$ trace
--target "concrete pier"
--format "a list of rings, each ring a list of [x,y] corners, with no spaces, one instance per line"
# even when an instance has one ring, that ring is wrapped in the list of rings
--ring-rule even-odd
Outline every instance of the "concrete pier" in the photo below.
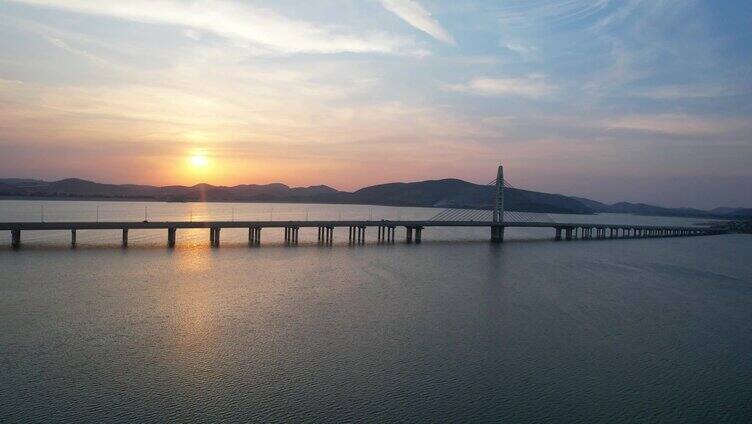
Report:
[[[75,230],[71,230],[71,248],[75,248],[76,246],[76,230],[74,229]]]
[[[128,246],[128,229],[122,229],[122,247],[124,247],[124,248]]]
[[[413,228],[411,227],[406,227],[406,243],[408,244],[412,243],[413,239]]]
[[[284,243],[290,245],[294,245],[298,244],[299,227],[295,226],[288,226],[284,228]]]
[[[333,245],[333,234],[334,226],[321,226],[318,230],[318,243],[321,245]],[[350,226],[350,243],[352,243],[353,235],[353,230]]]
[[[174,248],[176,243],[176,228],[168,228],[168,239],[167,243],[169,248]]]
[[[329,227],[325,227],[325,244],[328,245],[332,245],[333,243],[333,235],[334,227],[332,226],[327,226]]]
[[[19,230],[11,230],[11,245],[13,249],[17,249],[20,247],[21,241],[21,231]]]
[[[504,241],[505,227],[506,226],[498,225],[493,225],[491,228],[491,241],[496,243],[500,243]]]
[[[387,226],[382,226],[380,225],[377,232],[378,236],[378,243],[394,243],[394,231],[395,227]]]
[[[221,228],[217,227],[210,227],[210,243],[211,247],[216,247],[214,248],[220,247],[220,234]]]
[[[248,240],[249,246],[259,246],[261,242],[261,227],[249,227],[248,230]]]

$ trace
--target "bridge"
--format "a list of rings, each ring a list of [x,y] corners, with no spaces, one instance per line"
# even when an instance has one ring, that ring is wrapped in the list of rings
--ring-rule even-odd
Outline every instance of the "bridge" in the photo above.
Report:
[[[297,221],[173,221],[151,222],[145,220],[141,222],[20,222],[0,223],[0,231],[11,231],[11,246],[15,249],[20,248],[22,231],[44,231],[63,230],[70,231],[72,248],[76,246],[77,230],[122,230],[122,247],[127,247],[129,230],[166,230],[168,247],[175,247],[177,229],[209,229],[209,244],[213,247],[220,247],[221,230],[228,228],[247,228],[249,246],[260,246],[262,229],[282,229],[285,244],[298,245],[300,228],[317,228],[319,245],[332,245],[335,228],[348,229],[349,245],[365,244],[367,229],[376,229],[376,242],[381,243],[394,243],[396,228],[405,228],[405,243],[421,243],[423,229],[437,227],[485,227],[490,229],[491,242],[498,243],[504,241],[505,228],[551,228],[554,240],[574,240],[640,238],[696,236],[720,234],[728,232],[728,228],[715,226],[684,226],[578,223],[558,223],[545,214],[533,214],[537,219],[529,219],[533,215],[504,210],[504,188],[509,185],[503,178],[503,167],[499,166],[497,176],[490,184],[496,185],[493,210],[485,211],[481,210],[447,209],[427,220],[337,220]]]

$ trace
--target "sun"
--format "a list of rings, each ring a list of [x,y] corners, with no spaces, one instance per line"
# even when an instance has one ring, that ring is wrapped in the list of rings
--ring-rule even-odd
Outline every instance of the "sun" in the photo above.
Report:
[[[207,167],[209,165],[209,161],[208,157],[204,154],[200,153],[197,153],[190,156],[188,160],[192,167],[199,169]]]

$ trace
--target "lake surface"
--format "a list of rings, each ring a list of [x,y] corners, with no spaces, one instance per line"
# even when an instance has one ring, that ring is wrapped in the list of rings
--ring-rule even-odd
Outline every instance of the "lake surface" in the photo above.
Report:
[[[78,231],[78,249],[70,250],[68,232],[23,232],[22,249],[11,251],[8,232],[0,233],[0,422],[146,422],[289,421],[552,422],[752,422],[752,236],[734,235],[682,238],[553,242],[553,230],[508,229],[504,245],[489,244],[489,229],[427,229],[423,231],[423,245],[406,245],[399,230],[394,245],[377,245],[372,231],[365,246],[347,247],[347,230],[335,231],[335,247],[316,247],[316,230],[300,230],[301,246],[284,247],[281,230],[264,230],[260,249],[247,247],[247,231],[224,229],[221,249],[209,249],[208,230],[179,230],[176,249],[166,249],[166,231],[131,231],[129,249],[121,249],[119,231]],[[323,205],[29,201],[0,201],[0,221],[96,220],[120,220],[148,220],[211,219],[428,219],[436,209]],[[591,216],[554,216],[568,222],[692,223],[686,219],[605,215]]]

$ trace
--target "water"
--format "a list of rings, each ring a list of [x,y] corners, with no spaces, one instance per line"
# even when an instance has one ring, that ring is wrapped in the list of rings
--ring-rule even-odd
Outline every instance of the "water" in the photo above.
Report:
[[[78,231],[79,248],[71,251],[67,233],[23,233],[23,249],[10,251],[8,233],[0,236],[0,422],[74,421],[79,422],[331,421],[656,422],[750,422],[752,412],[752,236],[737,235],[687,238],[552,242],[553,230],[509,229],[503,246],[488,244],[488,229],[425,229],[421,245],[396,244],[347,247],[344,229],[333,247],[315,246],[315,230],[301,233],[301,247],[283,247],[280,230],[264,230],[261,248],[247,248],[245,230],[223,230],[223,248],[209,249],[207,229],[178,231],[177,249],[165,249],[166,231],[132,231],[130,248],[120,249],[118,232]],[[149,220],[181,219],[193,209],[195,219],[253,219],[250,214],[275,214],[278,220],[330,218],[426,218],[436,212],[430,209],[353,206],[148,203]],[[45,202],[45,220],[96,219],[95,202]],[[143,203],[102,202],[99,211],[101,220],[143,219]],[[0,201],[0,221],[39,219],[40,203]],[[603,215],[565,218],[584,222],[689,223],[678,219]]]

